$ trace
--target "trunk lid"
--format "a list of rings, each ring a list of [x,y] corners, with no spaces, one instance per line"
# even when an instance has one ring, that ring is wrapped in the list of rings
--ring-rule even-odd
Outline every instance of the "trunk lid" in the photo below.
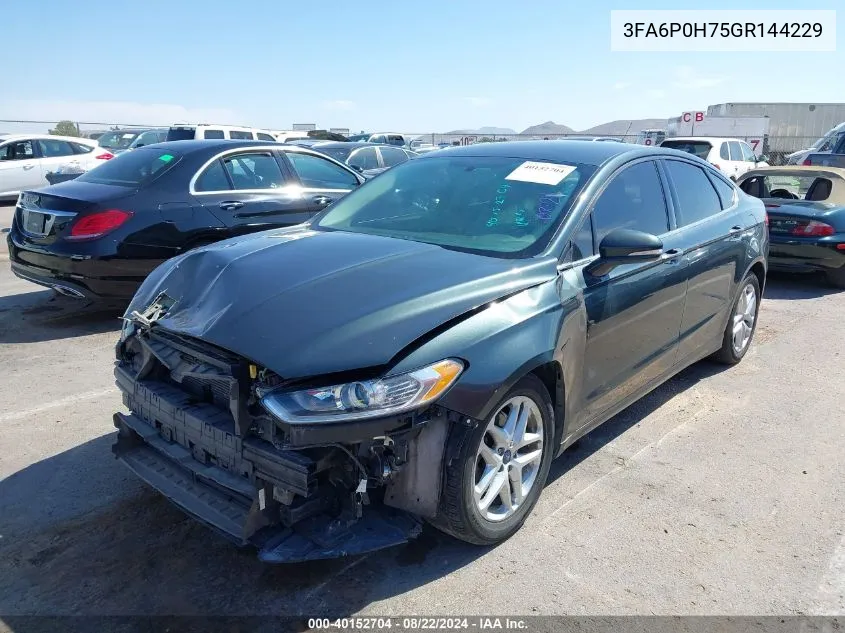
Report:
[[[133,191],[123,187],[84,182],[69,181],[33,191],[22,192],[17,204],[16,220],[27,241],[35,244],[46,245],[55,242],[78,216],[101,209],[103,204],[125,197]]]
[[[813,220],[835,225],[834,217],[842,210],[842,206],[826,202],[799,200],[787,200],[770,198],[764,200],[765,206],[769,219],[769,232],[773,235],[789,235],[797,228]]]

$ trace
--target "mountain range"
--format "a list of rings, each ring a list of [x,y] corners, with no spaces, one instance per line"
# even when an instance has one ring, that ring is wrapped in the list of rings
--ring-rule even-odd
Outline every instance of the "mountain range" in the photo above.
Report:
[[[520,134],[536,136],[547,135],[586,134],[600,136],[614,136],[635,135],[644,129],[659,128],[665,128],[668,120],[664,118],[648,118],[633,120],[618,120],[605,123],[583,130],[578,131],[568,126],[550,121],[531,126],[518,133],[510,128],[487,126],[474,129],[464,129],[447,132],[448,135],[467,135],[494,136],[499,135],[503,136]]]

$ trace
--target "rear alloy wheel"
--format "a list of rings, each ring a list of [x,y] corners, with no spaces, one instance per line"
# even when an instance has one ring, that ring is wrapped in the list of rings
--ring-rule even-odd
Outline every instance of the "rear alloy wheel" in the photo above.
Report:
[[[745,278],[740,286],[740,291],[724,333],[722,348],[714,355],[714,359],[727,364],[737,364],[748,351],[756,327],[760,298],[760,286],[756,276],[752,273]]]
[[[523,378],[507,394],[487,421],[477,426],[464,440],[459,458],[448,464],[438,517],[434,524],[441,529],[464,541],[483,545],[497,543],[509,537],[518,530],[537,501],[547,478],[553,451],[554,424],[551,400],[543,383],[531,374]],[[453,436],[449,442],[458,441]]]

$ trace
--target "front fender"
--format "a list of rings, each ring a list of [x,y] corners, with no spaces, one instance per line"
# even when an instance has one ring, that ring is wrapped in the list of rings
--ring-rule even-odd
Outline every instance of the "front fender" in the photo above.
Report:
[[[567,307],[560,301],[559,284],[553,280],[519,293],[502,301],[492,303],[489,307],[460,322],[419,347],[393,368],[397,374],[448,357],[459,357],[466,361],[468,366],[458,381],[440,401],[443,407],[475,420],[486,419],[500,399],[520,378],[540,366],[552,362],[562,363],[562,349],[566,344],[561,339],[568,313]]]

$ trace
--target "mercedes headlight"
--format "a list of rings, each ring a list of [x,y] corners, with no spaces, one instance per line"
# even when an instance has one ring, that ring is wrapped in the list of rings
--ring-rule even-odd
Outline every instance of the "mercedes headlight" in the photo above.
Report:
[[[448,390],[464,369],[464,365],[460,360],[446,359],[408,373],[387,377],[295,391],[272,391],[261,399],[262,406],[281,421],[292,423],[313,423],[355,420],[392,415],[418,408],[431,403]]]

